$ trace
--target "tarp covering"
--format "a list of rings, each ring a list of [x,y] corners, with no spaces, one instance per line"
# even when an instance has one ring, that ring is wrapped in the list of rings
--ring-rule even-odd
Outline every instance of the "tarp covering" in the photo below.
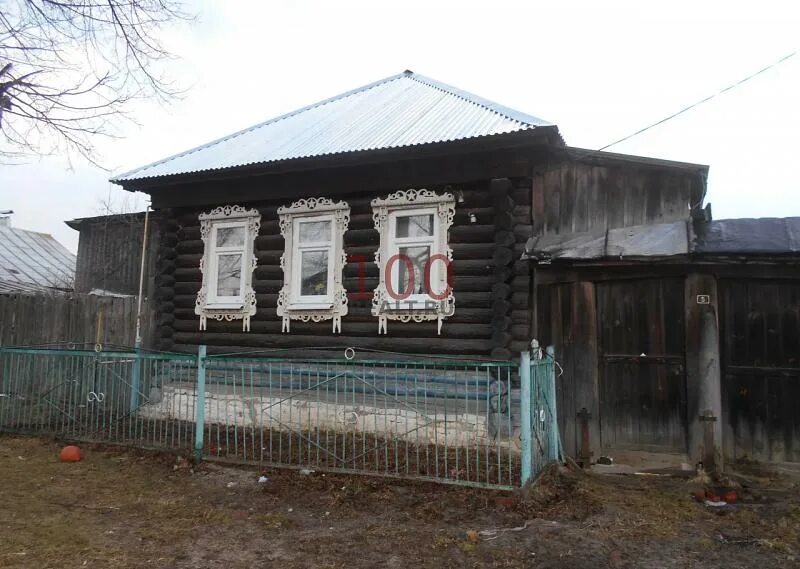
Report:
[[[800,253],[800,217],[785,218],[735,219],[719,220],[700,225],[695,228],[696,233],[693,243],[692,252],[699,254],[771,254],[778,255]]]
[[[617,259],[640,260],[686,256],[743,255],[790,255],[800,253],[800,217],[787,218],[735,219],[693,223],[689,220],[662,224],[644,225],[593,232],[538,236],[529,239],[526,245],[525,258],[539,261],[558,260],[586,261],[590,260]]]
[[[688,250],[687,222],[681,221],[670,223],[617,228],[595,233],[573,233],[562,235],[549,235],[531,238],[526,244],[526,254],[528,258],[539,260],[555,259],[572,260],[586,260],[612,258],[629,259],[686,255]]]

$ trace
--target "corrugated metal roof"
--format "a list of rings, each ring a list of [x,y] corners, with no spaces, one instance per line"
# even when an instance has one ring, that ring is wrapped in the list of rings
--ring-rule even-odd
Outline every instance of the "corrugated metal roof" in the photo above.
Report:
[[[110,181],[121,184],[133,180],[230,168],[255,164],[368,150],[385,149],[509,133],[553,125],[541,119],[521,113],[426,77],[406,71],[262,123],[220,139],[115,177]]]
[[[33,295],[56,290],[60,291],[62,289],[54,289],[51,287],[47,287],[34,284],[24,283],[16,281],[4,281],[0,280],[0,295],[9,294],[18,294]]]
[[[0,224],[0,280],[3,284],[2,291],[8,292],[16,287],[20,290],[29,290],[33,287],[71,288],[75,273],[76,257],[50,235],[11,227]]]

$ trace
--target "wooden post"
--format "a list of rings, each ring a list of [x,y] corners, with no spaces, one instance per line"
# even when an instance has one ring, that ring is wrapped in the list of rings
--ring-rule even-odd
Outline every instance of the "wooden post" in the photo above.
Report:
[[[716,278],[712,275],[692,273],[687,276],[685,288],[686,320],[686,366],[688,437],[688,452],[690,460],[696,464],[702,462],[705,468],[711,470],[723,470],[722,437],[722,407],[718,312],[718,294]]]
[[[591,413],[584,406],[577,414],[580,426],[580,441],[578,453],[578,463],[582,468],[587,469],[591,466],[591,457],[592,457],[590,432],[589,421],[591,418]]]
[[[601,453],[599,376],[597,309],[596,290],[593,282],[581,281],[573,284],[573,311],[571,317],[571,343],[572,369],[575,394],[574,410],[585,409],[588,413],[585,419],[587,431],[588,441],[584,441],[583,424],[579,425],[576,440],[579,450],[588,450],[588,456],[584,457],[587,469],[591,464],[591,456],[599,457]],[[588,442],[587,449],[582,449],[584,442]],[[574,420],[576,413],[568,419]]]

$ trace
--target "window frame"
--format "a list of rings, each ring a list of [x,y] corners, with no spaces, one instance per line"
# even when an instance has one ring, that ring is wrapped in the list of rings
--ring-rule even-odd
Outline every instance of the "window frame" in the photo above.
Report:
[[[243,331],[250,331],[250,319],[256,312],[256,295],[252,285],[253,273],[257,265],[257,260],[254,252],[255,240],[259,233],[261,216],[257,209],[249,209],[236,205],[225,205],[199,215],[201,238],[204,244],[204,250],[200,262],[202,278],[201,287],[197,294],[195,305],[195,312],[200,318],[199,330],[203,331],[207,329],[207,319],[231,321],[237,319],[243,320]],[[226,254],[241,254],[239,294],[234,296],[218,296],[218,267],[219,257]],[[242,227],[244,231],[243,245],[217,247],[217,236],[219,228]]]
[[[282,319],[282,332],[289,333],[292,320],[319,322],[325,320],[332,320],[332,333],[341,332],[341,318],[348,313],[348,297],[343,285],[343,270],[346,260],[344,249],[344,233],[349,225],[350,215],[350,208],[346,201],[335,202],[327,198],[308,198],[299,200],[288,206],[278,207],[281,233],[285,241],[284,252],[281,257],[281,267],[284,273],[284,281],[278,297],[277,313]],[[327,295],[303,295],[299,294],[302,289],[302,254],[304,250],[328,250]],[[299,226],[303,223],[310,223],[317,221],[330,221],[330,238],[326,249],[323,242],[316,242],[305,247],[301,246]]]
[[[396,210],[389,212],[388,225],[387,261],[393,258],[398,259],[392,263],[390,278],[392,291],[401,296],[405,289],[401,290],[399,279],[402,261],[397,258],[401,247],[428,246],[430,250],[429,259],[441,255],[439,234],[441,230],[437,217],[437,207],[416,207]],[[421,237],[397,237],[397,220],[401,217],[411,217],[421,215],[432,215],[433,223],[432,235]],[[403,299],[407,303],[407,307],[400,307],[401,310],[411,310],[414,303],[423,303],[427,300],[436,300],[428,294],[429,293],[412,293]],[[441,262],[430,263],[431,273],[430,283],[440,283],[440,271]]]
[[[243,219],[234,221],[228,221],[212,222],[209,251],[209,280],[206,307],[211,308],[240,308],[244,305],[245,283],[245,264],[247,249],[247,224]],[[220,255],[240,254],[240,261],[239,294],[234,296],[227,296],[219,295],[218,266]],[[217,245],[217,236],[219,228],[243,228],[243,245],[222,247]]]
[[[373,294],[371,313],[378,318],[378,334],[387,334],[388,320],[407,322],[437,321],[437,331],[440,335],[444,319],[455,314],[455,294],[448,281],[450,271],[444,260],[452,262],[452,250],[449,245],[449,229],[452,225],[455,213],[455,199],[453,193],[445,192],[441,194],[425,189],[409,189],[395,192],[386,197],[372,200],[374,227],[380,234],[380,246],[375,255],[375,262],[379,270],[379,282]],[[386,263],[399,253],[400,247],[415,241],[427,244],[432,242],[429,259],[437,259],[430,263],[430,284],[440,298],[436,298],[427,293],[414,293],[402,299],[391,298],[387,286]],[[397,218],[433,213],[433,235],[429,238],[396,238]],[[399,263],[405,262],[394,257],[388,283],[396,295],[401,296],[404,291],[396,290],[399,283]]]
[[[298,230],[293,232],[292,255],[292,265],[298,269],[293,271],[290,292],[289,307],[295,309],[327,309],[332,307],[334,294],[335,250],[335,243],[334,232],[336,221],[333,213],[318,215],[299,215],[295,217],[294,222]],[[323,295],[302,295],[302,252],[311,252],[326,251],[328,255],[326,282],[327,293]],[[307,223],[324,222],[330,222],[328,241],[313,242],[305,245],[301,242],[299,228],[301,224]]]

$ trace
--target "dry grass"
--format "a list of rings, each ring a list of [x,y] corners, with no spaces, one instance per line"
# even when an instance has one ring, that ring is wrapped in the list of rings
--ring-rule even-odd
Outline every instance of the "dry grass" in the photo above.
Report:
[[[230,569],[255,566],[306,567],[563,567],[778,567],[795,565],[800,545],[800,491],[789,482],[765,476],[752,493],[769,497],[720,516],[692,500],[686,480],[632,477],[602,477],[551,469],[530,492],[505,493],[323,474],[304,476],[292,471],[269,471],[267,484],[258,484],[258,470],[204,465],[194,471],[169,456],[105,449],[88,449],[84,462],[59,464],[56,443],[30,438],[0,436],[0,476],[2,489],[0,567],[205,567]],[[496,533],[492,539],[475,540],[473,531],[518,527],[528,522],[527,530]]]

